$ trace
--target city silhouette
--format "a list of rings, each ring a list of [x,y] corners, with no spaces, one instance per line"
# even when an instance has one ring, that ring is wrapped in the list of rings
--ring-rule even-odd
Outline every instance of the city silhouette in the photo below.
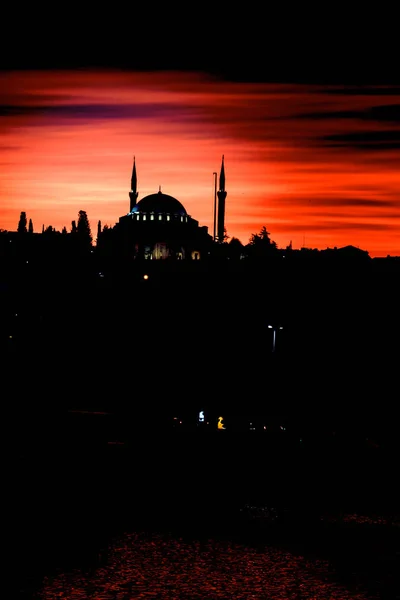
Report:
[[[148,42],[139,31],[136,44],[121,42],[121,28],[92,56],[89,33],[62,48],[56,61],[40,37],[23,59],[13,56],[2,69],[4,141],[0,149],[5,167],[0,199],[4,205],[0,227],[0,332],[3,411],[7,456],[6,505],[11,524],[11,596],[25,598],[318,598],[322,600],[398,598],[400,500],[397,479],[400,445],[398,431],[400,258],[398,248],[398,86],[388,58],[377,71],[373,59],[355,67],[342,48],[309,45],[300,36],[287,64],[281,43],[254,32],[255,45],[238,44],[244,24],[238,29],[234,44],[221,26],[218,51],[197,44],[201,17],[190,38],[188,24],[166,44],[162,70],[156,71],[152,57],[135,58]],[[326,47],[324,72],[308,59]],[[244,139],[240,154],[232,157],[237,139]],[[17,151],[29,164],[13,162]],[[191,68],[196,56],[203,69]],[[227,15],[220,20],[230,32]]]
[[[398,284],[400,257],[370,258],[368,251],[351,246],[322,249],[279,247],[264,226],[244,244],[237,238],[229,238],[225,214],[228,185],[223,156],[215,192],[213,235],[187,212],[178,199],[159,191],[138,199],[136,164],[134,160],[127,212],[111,227],[98,225],[95,240],[87,212],[81,209],[69,230],[56,231],[50,224],[37,233],[29,216],[23,210],[15,231],[0,231],[2,278],[2,344],[8,373],[18,372],[22,364],[32,374],[21,381],[21,402],[27,412],[46,407],[55,387],[61,385],[58,402],[52,402],[52,410],[62,409],[144,411],[151,409],[152,422],[172,419],[176,410],[191,414],[193,428],[204,397],[215,412],[248,414],[254,411],[312,424],[313,430],[321,415],[327,429],[357,431],[379,443],[383,422],[392,439],[398,436],[390,426],[391,395],[397,371],[396,339],[399,333]],[[128,400],[123,390],[126,385],[126,373],[147,393]],[[41,389],[40,398],[32,405],[33,380]],[[380,398],[379,409],[364,399],[372,393]],[[164,394],[168,401],[157,400],[158,410],[148,404],[148,396],[160,399]]]

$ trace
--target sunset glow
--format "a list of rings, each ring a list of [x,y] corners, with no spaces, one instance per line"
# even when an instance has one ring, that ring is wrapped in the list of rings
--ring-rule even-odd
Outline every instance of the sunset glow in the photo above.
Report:
[[[98,221],[113,226],[129,209],[129,192],[133,155],[136,159],[139,199],[160,189],[177,198],[200,224],[213,229],[214,173],[220,169],[222,154],[225,158],[226,190],[226,226],[229,237],[238,237],[244,244],[265,225],[280,248],[292,243],[293,247],[325,248],[350,244],[369,251],[371,256],[400,255],[400,87],[359,88],[332,86],[227,82],[202,73],[178,72],[136,72],[104,70],[72,71],[11,71],[0,75],[0,229],[16,231],[21,210],[33,221],[35,233],[50,225],[59,230],[66,226],[68,231],[79,210],[87,211],[94,237]]]

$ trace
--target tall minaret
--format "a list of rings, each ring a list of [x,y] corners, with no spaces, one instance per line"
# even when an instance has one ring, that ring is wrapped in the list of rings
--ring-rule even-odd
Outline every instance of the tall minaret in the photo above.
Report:
[[[227,194],[225,190],[225,182],[224,159],[224,154],[222,157],[222,163],[220,172],[219,183],[219,191],[217,192],[218,200],[218,215],[217,238],[219,243],[223,243],[224,239],[225,211],[225,201]]]
[[[133,159],[133,167],[131,181],[131,191],[129,192],[130,202],[130,213],[136,204],[138,195],[137,186],[137,177],[136,173],[135,156]]]

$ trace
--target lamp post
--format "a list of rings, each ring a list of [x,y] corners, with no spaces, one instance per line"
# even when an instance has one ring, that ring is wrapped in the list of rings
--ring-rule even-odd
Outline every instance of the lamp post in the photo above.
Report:
[[[272,352],[275,352],[276,346],[276,334],[277,330],[281,330],[284,328],[281,326],[268,325],[268,328],[273,330],[273,337],[272,348]]]

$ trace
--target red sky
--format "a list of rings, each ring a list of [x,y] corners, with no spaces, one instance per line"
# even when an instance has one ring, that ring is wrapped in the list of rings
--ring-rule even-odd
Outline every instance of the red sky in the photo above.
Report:
[[[22,210],[32,219],[35,231],[41,231],[42,225],[69,229],[79,210],[86,210],[95,236],[98,221],[113,226],[129,208],[129,193],[133,154],[136,158],[139,199],[160,189],[181,201],[191,216],[213,231],[214,171],[219,171],[224,154],[227,192],[226,225],[228,235],[237,237],[244,243],[265,225],[280,248],[292,241],[293,247],[325,248],[350,244],[369,251],[371,256],[400,255],[400,87],[386,86],[363,87],[272,83],[229,82],[198,72],[161,71],[148,73],[98,69],[71,71],[8,71],[0,74],[0,229],[15,230]]]

